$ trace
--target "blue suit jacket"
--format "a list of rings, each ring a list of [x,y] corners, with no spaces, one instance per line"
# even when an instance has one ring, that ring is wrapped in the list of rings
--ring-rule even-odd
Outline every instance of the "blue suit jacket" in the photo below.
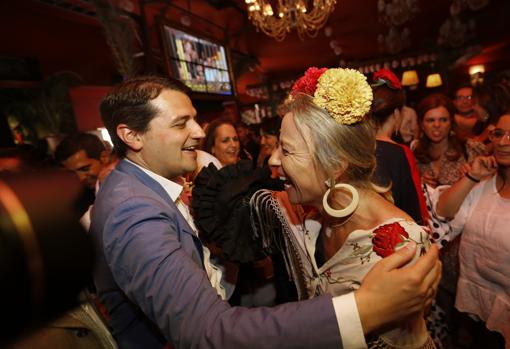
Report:
[[[92,215],[91,231],[98,248],[98,259],[95,274],[95,280],[98,293],[111,315],[110,323],[120,348],[161,348],[167,339],[175,348],[341,348],[339,329],[330,296],[323,296],[300,302],[287,304],[272,308],[259,308],[249,309],[230,306],[218,296],[215,289],[211,286],[203,267],[199,242],[171,199],[161,186],[140,169],[126,161],[121,161],[102,186],[97,196]]]

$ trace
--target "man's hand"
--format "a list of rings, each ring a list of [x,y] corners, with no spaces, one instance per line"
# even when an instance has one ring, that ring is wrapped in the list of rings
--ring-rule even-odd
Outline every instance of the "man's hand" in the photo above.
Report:
[[[373,332],[382,328],[391,328],[411,315],[420,313],[430,306],[435,296],[441,276],[441,263],[439,262],[437,246],[433,245],[425,255],[419,258],[416,264],[400,269],[414,257],[416,249],[416,244],[410,243],[403,248],[377,263],[365,277],[360,288],[355,292],[355,296],[362,325],[365,334]]]

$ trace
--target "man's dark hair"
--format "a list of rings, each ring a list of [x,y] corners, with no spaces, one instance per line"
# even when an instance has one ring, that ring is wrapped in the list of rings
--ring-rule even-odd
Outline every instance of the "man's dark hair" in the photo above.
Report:
[[[143,133],[147,131],[150,121],[155,117],[158,112],[150,102],[154,99],[158,97],[163,90],[173,90],[189,95],[190,89],[180,81],[174,79],[170,79],[154,76],[142,76],[129,79],[112,88],[112,89],[103,99],[100,106],[101,117],[104,124],[110,135],[115,150],[119,157],[124,157],[128,149],[126,145],[117,135],[116,129],[119,124],[125,124],[131,129],[137,132]]]
[[[60,164],[73,155],[81,150],[84,150],[88,157],[100,160],[101,153],[105,150],[103,142],[96,136],[92,134],[86,133],[79,133],[74,135],[68,136],[61,141],[58,145],[55,151],[55,160]]]

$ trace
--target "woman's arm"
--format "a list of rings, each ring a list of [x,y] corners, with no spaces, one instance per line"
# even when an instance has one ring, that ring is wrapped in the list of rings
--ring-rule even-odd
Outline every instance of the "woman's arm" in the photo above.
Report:
[[[487,157],[478,157],[474,160],[470,170],[458,181],[454,184],[441,195],[437,204],[436,210],[439,215],[448,218],[452,218],[456,215],[464,200],[474,186],[484,177],[494,174],[497,168],[497,164],[493,156]]]

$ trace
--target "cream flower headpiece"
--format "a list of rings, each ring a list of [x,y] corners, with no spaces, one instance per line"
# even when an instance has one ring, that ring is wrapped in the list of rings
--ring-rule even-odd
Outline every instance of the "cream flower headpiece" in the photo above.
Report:
[[[324,109],[340,124],[349,125],[362,121],[364,117],[370,110],[373,97],[372,90],[365,76],[358,71],[353,69],[335,68],[318,70],[317,68],[309,68],[303,77],[298,80],[292,90],[292,93],[301,92],[311,95],[313,93],[313,102],[318,106]],[[311,91],[309,87],[315,85],[311,80],[316,80],[316,86],[315,91]],[[309,88],[303,91],[300,87],[305,85]],[[303,81],[307,81],[306,85]]]

